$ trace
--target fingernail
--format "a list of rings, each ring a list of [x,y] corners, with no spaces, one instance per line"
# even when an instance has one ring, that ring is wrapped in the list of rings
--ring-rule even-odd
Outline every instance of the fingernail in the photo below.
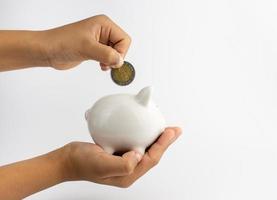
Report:
[[[135,156],[138,162],[140,162],[141,158],[142,160],[142,155],[140,153],[136,152],[135,151]]]
[[[110,67],[102,67],[101,70],[106,71],[110,69]]]

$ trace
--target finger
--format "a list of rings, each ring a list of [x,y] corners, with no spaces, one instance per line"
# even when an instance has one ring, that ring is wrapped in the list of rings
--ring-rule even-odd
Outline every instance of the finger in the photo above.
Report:
[[[110,41],[113,45],[113,48],[117,50],[122,56],[124,58],[128,50],[131,43],[131,39],[129,35],[124,31],[116,24],[111,20],[110,19],[111,25],[111,27],[109,36],[109,43]]]
[[[100,43],[107,45],[112,47],[121,54],[123,58],[124,58],[128,50],[131,43],[131,39],[129,35],[107,16],[102,16],[103,22],[103,24],[101,28],[101,34],[99,40]]]
[[[170,129],[174,129],[175,133],[176,131],[177,137],[181,135],[182,133],[182,129],[179,127],[168,127],[166,128],[165,129],[165,130]]]
[[[108,67],[101,67],[102,72],[103,71],[106,71],[110,69],[110,67],[106,66]]]
[[[159,162],[160,159],[163,154],[168,147],[172,142],[178,138],[181,133],[181,129],[177,127],[172,127],[174,128],[166,128],[164,132],[159,138],[156,143],[154,143],[148,151],[143,157],[140,163],[138,164],[133,173],[127,176],[119,177],[111,177],[104,180],[106,184],[113,185],[121,187],[128,187],[140,177],[143,175]]]
[[[87,53],[89,58],[100,62],[107,66],[115,66],[117,67],[122,66],[123,62],[123,58],[122,57],[116,50],[111,47],[94,41],[90,45],[89,43],[89,47],[87,51],[89,53]]]
[[[102,63],[99,63],[101,68],[103,71],[107,71],[107,70],[111,69],[111,67],[106,65]]]
[[[142,157],[139,153],[132,151],[131,151],[124,154],[120,157],[121,156],[117,156],[106,154],[105,153],[104,160],[105,164],[103,167],[104,175],[102,178],[110,177],[115,176],[125,176],[131,174],[134,170],[137,165],[140,161]]]
[[[103,63],[99,63],[100,67],[109,67]]]
[[[116,43],[115,44],[113,47],[115,49],[121,54],[124,59],[126,55],[130,45],[131,41],[131,40],[126,38]]]
[[[101,68],[102,71],[107,71],[111,68]]]
[[[154,161],[154,165],[158,163],[161,157],[167,148],[179,137],[181,133],[181,129],[177,127],[172,127],[174,128],[166,128],[164,132],[159,138],[150,148],[148,151],[148,154],[151,159],[152,160]]]

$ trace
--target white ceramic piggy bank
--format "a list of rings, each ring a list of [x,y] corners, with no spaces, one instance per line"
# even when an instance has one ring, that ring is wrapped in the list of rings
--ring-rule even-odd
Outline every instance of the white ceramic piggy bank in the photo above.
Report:
[[[123,152],[133,150],[144,154],[146,148],[153,143],[164,130],[165,126],[165,121],[161,113],[151,99],[151,95],[152,91],[151,87],[144,87],[137,95],[123,94],[117,94],[103,97],[96,102],[91,109],[87,110],[85,116],[88,123],[88,127],[91,135],[96,144],[100,145],[105,151],[111,154],[115,152]]]

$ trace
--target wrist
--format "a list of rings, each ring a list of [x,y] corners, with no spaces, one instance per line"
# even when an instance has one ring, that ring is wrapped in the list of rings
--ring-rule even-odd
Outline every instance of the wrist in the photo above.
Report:
[[[34,66],[38,66],[42,67],[46,66],[50,66],[49,59],[47,53],[47,45],[48,47],[47,35],[46,31],[29,31],[29,46],[26,48],[28,52],[31,56],[30,60],[32,60],[32,65]]]
[[[60,148],[46,154],[45,156],[49,163],[51,163],[51,164],[53,168],[52,174],[54,174],[56,178],[56,182],[59,183],[65,182],[69,180],[70,180],[70,175],[72,170],[70,168],[69,157],[68,150],[65,146]]]
[[[76,170],[76,168],[74,165],[74,151],[76,151],[76,147],[75,142],[70,142],[72,143],[67,144],[59,149],[58,149],[60,156],[60,164],[61,164],[60,168],[61,172],[60,172],[62,180],[62,182],[79,180],[78,177]]]

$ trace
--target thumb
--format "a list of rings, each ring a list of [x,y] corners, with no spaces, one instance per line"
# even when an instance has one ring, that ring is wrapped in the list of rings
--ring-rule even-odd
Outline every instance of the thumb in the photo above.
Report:
[[[89,50],[89,57],[92,59],[104,64],[104,65],[114,67],[119,67],[123,65],[123,59],[120,53],[118,52],[113,48],[109,46],[99,43],[93,43],[91,46],[91,50]]]

